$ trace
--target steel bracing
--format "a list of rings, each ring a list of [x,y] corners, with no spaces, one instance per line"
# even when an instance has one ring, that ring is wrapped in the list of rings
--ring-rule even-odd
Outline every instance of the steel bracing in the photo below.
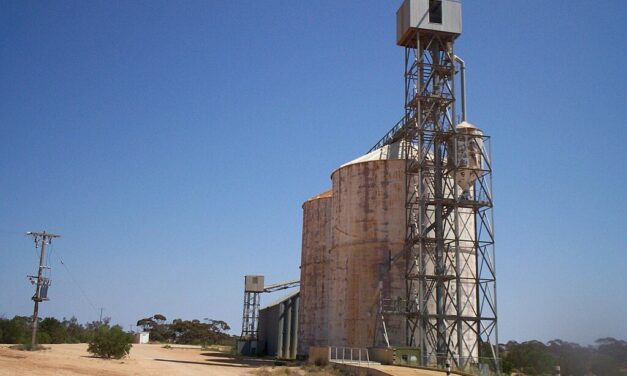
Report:
[[[244,298],[243,316],[241,337],[242,339],[255,340],[258,338],[258,323],[260,300],[260,292],[255,292],[245,291]]]
[[[455,87],[457,67],[453,48],[455,36],[450,34],[416,30],[411,46],[405,46],[405,114],[402,120],[375,145],[374,149],[393,142],[403,142],[403,154],[406,160],[406,236],[405,245],[406,279],[406,300],[390,299],[395,307],[384,307],[382,311],[401,313],[406,316],[406,345],[421,348],[422,365],[443,367],[448,361],[459,369],[474,367],[488,367],[499,373],[497,329],[496,281],[492,203],[490,140],[480,132],[475,134],[462,133],[456,130],[456,94]],[[470,152],[480,157],[480,163],[470,170],[462,161]],[[463,189],[459,184],[466,173],[472,175],[471,184]]]

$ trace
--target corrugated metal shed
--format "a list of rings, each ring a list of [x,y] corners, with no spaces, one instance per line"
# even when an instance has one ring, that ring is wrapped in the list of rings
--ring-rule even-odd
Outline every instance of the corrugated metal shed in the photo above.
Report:
[[[415,36],[415,30],[435,31],[459,35],[462,31],[461,8],[461,2],[458,0],[405,0],[397,12],[397,44],[401,46],[415,47],[416,43],[412,36]]]
[[[298,316],[300,297],[300,290],[280,299],[261,309],[259,313],[259,347],[262,353],[282,359],[295,359],[297,351],[298,331]]]

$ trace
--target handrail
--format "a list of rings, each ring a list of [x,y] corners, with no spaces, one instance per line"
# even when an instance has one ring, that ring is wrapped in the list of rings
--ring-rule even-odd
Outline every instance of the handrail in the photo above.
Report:
[[[329,361],[338,363],[347,364],[356,364],[360,365],[365,364],[369,367],[371,363],[369,357],[369,353],[367,348],[342,347],[330,346],[329,349]]]
[[[407,117],[403,116],[378,142],[367,152],[371,152],[384,146],[392,143],[398,140],[400,135],[403,133],[406,122],[406,118]]]

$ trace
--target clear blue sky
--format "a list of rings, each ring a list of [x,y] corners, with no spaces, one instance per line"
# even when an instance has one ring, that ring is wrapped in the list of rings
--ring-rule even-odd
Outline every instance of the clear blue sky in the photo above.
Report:
[[[0,5],[0,316],[30,315],[32,288],[24,276],[35,272],[36,254],[31,240],[22,233],[44,229],[63,234],[54,247],[94,304],[93,308],[53,254],[51,300],[42,305],[43,316],[77,316],[80,321],[97,320],[99,306],[116,322],[127,325],[158,312],[168,317],[225,319],[238,333],[241,323],[243,274],[264,273],[271,282],[299,277],[302,201],[330,187],[329,172],[364,152],[402,116],[403,50],[395,45],[395,12],[401,1],[81,1],[2,1]],[[464,32],[455,49],[468,65],[469,119],[493,137],[500,328],[500,341],[556,338],[587,343],[601,336],[627,337],[627,247],[626,232],[627,55],[627,2],[621,1],[464,1]]]

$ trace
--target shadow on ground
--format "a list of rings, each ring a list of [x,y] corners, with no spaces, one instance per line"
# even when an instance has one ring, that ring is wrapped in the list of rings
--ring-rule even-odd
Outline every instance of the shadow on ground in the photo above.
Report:
[[[217,352],[206,352],[200,354],[207,357],[210,357],[203,362],[182,360],[157,358],[156,361],[204,365],[225,366],[230,367],[243,368],[269,366],[274,365],[274,360],[243,357],[234,357],[233,355]]]

